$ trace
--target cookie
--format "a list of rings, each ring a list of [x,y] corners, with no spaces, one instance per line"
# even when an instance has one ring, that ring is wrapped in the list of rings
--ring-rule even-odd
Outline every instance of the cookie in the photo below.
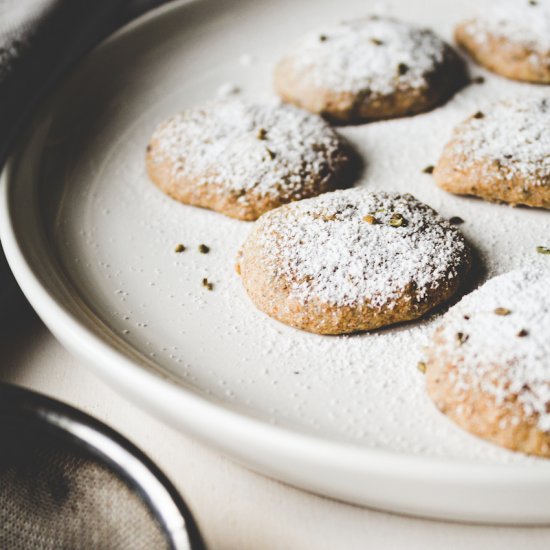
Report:
[[[550,0],[502,0],[491,5],[484,5],[483,10],[478,15],[459,24],[455,30],[456,41],[479,63],[495,73],[516,80],[538,83],[550,83]]]
[[[274,81],[277,92],[286,101],[339,122],[354,123],[405,116],[427,111],[444,102],[466,82],[466,73],[463,63],[455,51],[429,29],[420,28],[386,17],[374,16],[348,22],[308,34],[276,65]]]
[[[509,203],[513,205],[521,204],[534,207],[550,208],[550,101],[550,97],[522,97],[501,101],[473,115],[456,128],[450,142],[446,145],[433,173],[436,183],[446,191],[463,195],[475,195],[490,201]]]
[[[238,219],[253,220],[269,210],[289,202],[313,196],[346,185],[352,176],[354,161],[349,147],[321,118],[289,105],[251,103],[235,99],[228,99],[185,110],[160,125],[155,131],[147,148],[146,165],[150,179],[165,193],[183,203],[208,208]]]
[[[426,378],[428,394],[440,410],[461,427],[475,435],[512,450],[550,458],[550,293],[550,271],[531,268],[512,272],[493,278],[480,288],[464,298],[445,315],[426,351]]]
[[[452,296],[458,289],[469,271],[471,260],[470,251],[461,233],[430,208],[410,195],[350,189],[331,193],[283,206],[264,215],[258,220],[240,252],[237,265],[245,289],[255,305],[266,314],[293,327],[320,334],[339,334],[370,330],[420,317]]]

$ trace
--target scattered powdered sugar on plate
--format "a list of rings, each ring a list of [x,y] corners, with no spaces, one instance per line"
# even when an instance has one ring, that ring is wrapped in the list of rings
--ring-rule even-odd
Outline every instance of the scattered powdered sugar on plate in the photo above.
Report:
[[[533,50],[533,53],[550,58],[550,0],[499,0],[489,4],[483,3],[473,19],[467,24],[466,31],[479,43],[486,42],[489,34],[495,37]]]
[[[417,201],[412,195],[352,189],[330,193],[314,198],[294,203],[261,217],[255,230],[264,251],[268,268],[291,281],[290,295],[304,303],[314,298],[331,305],[355,305],[368,302],[374,307],[392,308],[410,285],[416,288],[415,293],[418,300],[424,300],[428,289],[438,289],[446,280],[456,278],[468,263],[469,251],[460,232],[437,214],[432,208]]]
[[[219,86],[216,93],[219,98],[227,98],[234,95],[239,94],[241,90],[236,84],[230,82],[226,82]]]
[[[219,189],[242,193],[241,200],[248,200],[244,192],[252,190],[261,196],[292,196],[300,199],[300,191],[307,191],[332,174],[333,169],[344,158],[341,152],[342,141],[323,119],[295,107],[274,101],[266,104],[252,103],[235,99],[226,99],[183,111],[159,126],[153,135],[151,143],[155,144],[153,156],[154,162],[163,163],[168,159],[172,166],[173,178],[191,178],[198,182],[217,184]]]
[[[366,90],[381,94],[390,94],[401,88],[423,89],[429,87],[428,77],[444,61],[447,45],[429,29],[420,28],[393,19],[380,16],[370,17],[342,23],[336,26],[324,28],[306,35],[304,39],[294,46],[288,57],[297,68],[312,78],[318,86],[336,91],[349,92],[358,92]]]
[[[239,64],[244,67],[248,67],[252,65],[253,64],[255,60],[254,56],[248,53],[243,53],[239,58]]]
[[[511,179],[518,176],[526,178],[525,185],[550,185],[550,95],[543,97],[522,94],[516,97],[502,100],[491,105],[479,112],[457,127],[451,148],[460,154],[461,162],[464,166],[488,161],[497,163],[503,170],[498,171],[499,175]]]
[[[532,268],[513,271],[490,280],[474,292],[465,297],[445,315],[441,326],[443,346],[441,351],[456,368],[457,376],[455,383],[458,391],[471,389],[474,384],[477,389],[495,397],[497,404],[502,404],[515,393],[527,417],[537,415],[539,429],[550,433],[550,270]]]

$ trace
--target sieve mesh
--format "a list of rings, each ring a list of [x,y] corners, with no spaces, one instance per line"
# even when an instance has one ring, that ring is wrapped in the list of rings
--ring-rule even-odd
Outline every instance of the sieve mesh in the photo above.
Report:
[[[151,503],[152,498],[145,488],[131,481],[132,477],[125,475],[121,465],[110,462],[96,452],[91,445],[69,432],[47,423],[43,414],[37,414],[27,407],[22,410],[12,410],[4,399],[0,404],[0,548],[13,550],[42,549],[146,549],[191,548],[186,536],[181,546],[171,538],[172,533],[165,526],[173,523],[174,515],[165,522]],[[188,527],[192,520],[188,517],[180,523]],[[0,401],[7,389],[0,385]],[[180,532],[178,540],[183,541]]]

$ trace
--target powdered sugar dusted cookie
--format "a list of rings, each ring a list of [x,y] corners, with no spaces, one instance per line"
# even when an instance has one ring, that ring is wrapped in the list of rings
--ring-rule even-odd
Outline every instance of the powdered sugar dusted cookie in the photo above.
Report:
[[[188,109],[163,123],[154,132],[147,150],[147,169],[151,180],[166,193],[181,202],[212,209],[238,219],[253,220],[266,211],[291,201],[311,197],[347,184],[351,175],[353,163],[349,149],[342,140],[321,118],[289,105],[248,103],[237,99],[219,101],[200,107]]]
[[[338,334],[369,330],[419,317],[453,295],[462,283],[470,267],[470,251],[461,233],[438,215],[435,211],[409,195],[353,189],[327,194],[281,207],[264,215],[258,220],[240,252],[237,267],[246,290],[257,307],[270,316],[289,325],[315,333]]]
[[[544,97],[520,97],[499,102],[476,113],[455,129],[452,139],[446,146],[433,172],[435,180],[440,187],[453,193],[476,195],[491,201],[503,201],[514,205],[521,204],[537,207],[550,208],[550,96]]]
[[[463,299],[445,315],[427,351],[426,372],[428,394],[438,407],[461,427],[476,435],[513,450],[546,457],[550,456],[550,271],[526,269],[495,277]]]
[[[489,69],[499,74],[512,79],[540,83],[550,83],[550,0],[500,0],[488,5],[484,2],[482,10],[473,18],[458,25],[455,31],[456,41],[465,48],[475,60]]]
[[[356,122],[404,116],[429,110],[449,98],[466,80],[463,63],[454,51],[429,29],[420,28],[386,17],[374,16],[349,22],[308,34],[278,64],[275,71],[275,86],[280,96],[287,101],[337,121]]]

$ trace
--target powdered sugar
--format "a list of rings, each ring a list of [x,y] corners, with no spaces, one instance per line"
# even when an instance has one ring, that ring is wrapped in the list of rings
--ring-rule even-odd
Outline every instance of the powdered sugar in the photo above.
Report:
[[[543,269],[522,269],[492,278],[479,289],[464,298],[444,316],[442,332],[445,345],[442,351],[457,368],[456,391],[470,390],[472,386],[495,397],[497,404],[502,405],[512,394],[517,394],[526,416],[537,416],[539,429],[550,432],[550,271]],[[463,343],[458,342],[456,334],[462,334]]]
[[[368,466],[370,449],[393,452],[403,458],[416,456],[419,462],[436,456],[465,470],[469,464],[515,464],[515,470],[546,480],[550,463],[511,452],[472,437],[437,412],[425,393],[424,378],[416,369],[425,339],[432,331],[435,317],[373,333],[341,337],[324,337],[300,331],[274,321],[254,308],[234,270],[233,259],[251,229],[250,224],[172,201],[153,188],[144,170],[143,149],[154,125],[166,116],[214,95],[222,82],[235,82],[251,100],[272,93],[272,69],[282,47],[310,27],[341,18],[342,8],[333,2],[238,2],[251,16],[245,28],[227,24],[227,17],[241,21],[231,8],[209,11],[206,27],[198,27],[195,17],[182,17],[182,26],[165,19],[167,32],[154,33],[167,47],[151,47],[150,40],[125,42],[123,62],[112,66],[106,52],[92,74],[70,89],[53,113],[53,127],[48,119],[33,132],[33,139],[42,140],[42,130],[48,132],[45,155],[24,155],[22,166],[36,167],[37,180],[27,183],[40,189],[44,225],[59,258],[60,276],[73,282],[76,294],[89,304],[112,333],[123,338],[122,346],[154,361],[151,366],[197,395],[266,423],[273,423],[300,436],[306,433],[345,448],[348,443],[364,451]],[[409,192],[447,217],[458,215],[466,221],[460,228],[479,255],[479,262],[489,277],[534,262],[547,265],[550,257],[535,253],[536,245],[550,246],[550,216],[547,211],[504,207],[442,192],[422,170],[436,161],[454,126],[481,107],[487,98],[515,95],[520,90],[536,93],[543,88],[506,80],[484,72],[485,84],[467,87],[442,108],[423,115],[338,129],[367,162],[363,177],[356,183],[364,189]],[[423,20],[443,35],[470,12],[470,4],[446,2],[392,2],[395,16]],[[363,13],[371,6],[357,0],[345,6],[350,18]],[[237,58],[245,49],[256,57],[252,68],[242,68]],[[25,213],[23,187],[13,208]],[[202,256],[196,248],[200,242],[211,246],[211,253]],[[210,293],[200,283],[205,276],[216,285]],[[174,246],[181,241],[189,248],[182,254],[174,254]],[[22,186],[35,171],[21,170]],[[43,256],[50,249],[37,243],[36,252]],[[29,224],[22,217],[21,229],[29,236]],[[229,49],[238,35],[247,41]]]
[[[154,161],[161,163],[168,159],[172,166],[172,177],[177,178],[192,178],[199,183],[216,183],[222,191],[242,192],[240,200],[245,202],[249,199],[244,193],[251,190],[263,196],[277,196],[299,198],[304,190],[310,193],[315,184],[322,189],[322,180],[331,174],[335,165],[343,159],[341,152],[341,141],[337,135],[321,118],[291,106],[275,102],[264,105],[246,102],[236,99],[228,99],[211,103],[203,107],[191,108],[173,117],[159,127],[153,135],[152,142],[157,144],[154,150]]]
[[[411,284],[415,286],[417,299],[421,301],[425,296],[427,290],[436,288],[446,280],[456,277],[469,255],[465,242],[459,231],[441,218],[435,211],[409,195],[354,189],[334,192],[312,199],[299,202],[260,217],[257,228],[268,265],[291,282],[291,296],[305,303],[313,297],[332,305],[353,305],[368,302],[374,307],[392,308]],[[364,219],[371,215],[370,222]]]
[[[520,176],[525,178],[525,186],[534,185],[550,185],[550,96],[542,97],[523,95],[495,103],[460,125],[455,132],[452,151],[460,155],[462,165],[466,167],[479,162],[495,162],[500,168],[498,173],[501,177],[510,179]],[[491,170],[492,178],[495,172]]]
[[[488,5],[484,4],[474,19],[468,23],[466,30],[479,43],[485,42],[490,34],[513,44],[518,44],[541,56],[550,58],[550,0],[499,0]]]
[[[227,98],[240,93],[240,88],[235,84],[231,82],[224,82],[217,90],[217,96],[222,99]]]
[[[380,94],[391,94],[398,89],[407,88],[423,89],[428,87],[427,75],[433,72],[444,60],[446,44],[430,30],[419,28],[387,17],[373,16],[321,29],[308,35],[294,47],[289,56],[298,71],[302,71],[306,77],[310,77],[318,86],[336,91],[349,92],[358,92],[367,90]]]

